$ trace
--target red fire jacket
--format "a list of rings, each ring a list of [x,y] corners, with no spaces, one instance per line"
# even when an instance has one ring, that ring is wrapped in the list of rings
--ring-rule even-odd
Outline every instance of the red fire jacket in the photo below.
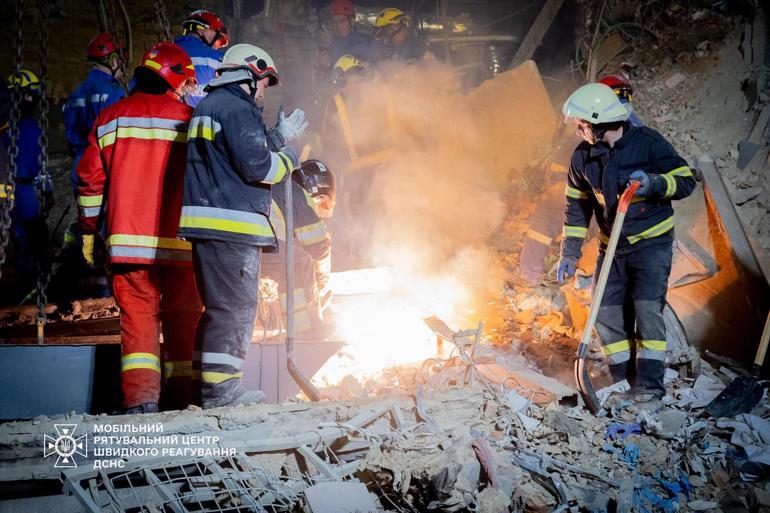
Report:
[[[78,204],[83,233],[94,233],[98,231],[101,219],[106,219],[106,241],[111,263],[191,265],[191,248],[189,243],[176,238],[181,209],[184,173],[186,164],[188,124],[194,109],[181,102],[171,92],[161,95],[135,94],[103,110],[97,118],[89,137],[88,146],[78,166],[79,188]]]

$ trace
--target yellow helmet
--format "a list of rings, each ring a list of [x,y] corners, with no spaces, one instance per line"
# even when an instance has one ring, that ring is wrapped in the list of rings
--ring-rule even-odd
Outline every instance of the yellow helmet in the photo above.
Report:
[[[18,84],[20,89],[36,92],[40,90],[40,81],[37,75],[29,69],[21,68],[18,74],[13,73],[7,77],[7,83],[9,88],[13,88]]]
[[[572,93],[564,104],[562,109],[565,116],[584,120],[592,124],[598,124],[625,121],[630,115],[630,107],[622,103],[610,87],[602,83],[592,83],[582,86]]]
[[[339,70],[343,73],[345,73],[352,69],[358,68],[363,69],[367,68],[370,65],[368,63],[360,60],[352,55],[347,54],[340,57],[336,62],[334,66],[334,70]]]
[[[408,19],[407,15],[401,10],[394,8],[386,8],[379,13],[375,19],[374,26],[379,29],[390,25],[407,21]]]

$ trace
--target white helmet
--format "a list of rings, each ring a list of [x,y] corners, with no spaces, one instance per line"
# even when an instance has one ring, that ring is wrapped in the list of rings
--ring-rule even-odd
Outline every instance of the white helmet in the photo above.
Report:
[[[591,83],[582,86],[572,93],[563,106],[562,110],[565,116],[585,120],[592,124],[599,124],[626,121],[631,113],[630,107],[622,103],[610,87],[602,83]]]
[[[272,57],[264,50],[256,46],[247,44],[238,44],[229,48],[225,54],[221,66],[216,70],[220,74],[227,71],[238,70],[247,70],[259,80],[266,77],[270,77],[269,86],[277,85],[279,82],[279,76]]]

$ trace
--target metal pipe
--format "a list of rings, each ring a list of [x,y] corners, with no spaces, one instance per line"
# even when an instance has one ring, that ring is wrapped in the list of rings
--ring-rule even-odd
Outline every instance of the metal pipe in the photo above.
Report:
[[[296,365],[294,357],[294,253],[293,185],[291,170],[285,179],[285,199],[284,216],[285,220],[286,262],[286,338],[287,370],[299,387],[311,401],[320,401],[320,395],[318,391],[308,378],[303,375]]]

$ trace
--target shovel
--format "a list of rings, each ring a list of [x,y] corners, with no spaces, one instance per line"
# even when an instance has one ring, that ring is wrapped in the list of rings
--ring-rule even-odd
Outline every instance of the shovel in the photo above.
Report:
[[[626,213],[633,197],[640,185],[639,181],[632,181],[620,198],[605,255],[591,303],[588,317],[577,352],[578,359],[575,364],[575,379],[582,398],[590,411],[596,415],[602,408],[591,382],[586,357],[587,350],[589,345],[603,295]]]
[[[770,338],[770,312],[764,326],[757,352],[755,356],[752,377],[738,376],[715,398],[706,406],[706,411],[714,418],[730,417],[750,412],[762,398],[764,390],[762,384],[758,381],[762,368]]]

